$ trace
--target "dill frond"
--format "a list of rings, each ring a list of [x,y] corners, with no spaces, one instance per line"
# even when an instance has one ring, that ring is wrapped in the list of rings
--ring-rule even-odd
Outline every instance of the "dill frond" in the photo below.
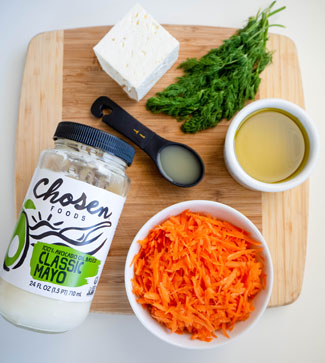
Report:
[[[179,68],[184,70],[184,76],[178,78],[177,82],[167,87],[164,91],[157,93],[155,97],[151,97],[146,104],[147,109],[154,113],[164,113],[175,117],[179,120],[183,121],[182,130],[187,133],[192,133],[216,126],[223,119],[231,119],[234,114],[243,107],[246,101],[255,98],[261,79],[260,74],[272,60],[272,53],[266,50],[266,45],[268,38],[269,17],[284,9],[284,7],[272,11],[275,1],[267,9],[258,12],[256,16],[248,19],[247,25],[227,40],[219,47],[211,50],[200,59],[191,58],[180,64]]]

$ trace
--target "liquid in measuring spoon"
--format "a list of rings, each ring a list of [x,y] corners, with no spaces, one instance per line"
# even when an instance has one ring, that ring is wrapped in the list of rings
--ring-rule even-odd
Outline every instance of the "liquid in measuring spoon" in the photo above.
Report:
[[[202,171],[200,162],[193,152],[184,147],[177,145],[171,145],[162,149],[158,156],[158,162],[162,170],[166,177],[176,183],[188,185],[197,181],[200,177]]]
[[[297,123],[287,115],[279,111],[270,109],[257,112],[248,118],[243,123],[237,132],[235,139],[235,149],[237,158],[242,167],[249,175],[258,180],[269,183],[278,182],[284,180],[294,174],[302,164],[306,154],[306,146],[303,133]]]

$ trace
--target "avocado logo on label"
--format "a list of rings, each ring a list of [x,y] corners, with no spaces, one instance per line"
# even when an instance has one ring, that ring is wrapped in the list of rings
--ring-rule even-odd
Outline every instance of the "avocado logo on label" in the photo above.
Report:
[[[21,212],[12,238],[7,251],[3,265],[3,269],[8,272],[12,269],[17,269],[24,263],[30,246],[35,249],[35,243],[40,242],[49,243],[57,246],[69,248],[77,248],[82,253],[92,256],[103,248],[107,240],[107,229],[112,228],[112,223],[108,220],[82,227],[80,225],[74,226],[66,226],[63,221],[60,221],[52,223],[52,214],[51,211],[47,218],[43,218],[40,211],[37,212],[34,202],[30,199],[25,202]]]
[[[114,231],[115,227],[113,222],[114,218],[112,208],[93,198],[94,193],[86,193],[87,189],[81,193],[78,189],[74,194],[70,193],[70,180],[59,178],[44,177],[39,179],[25,201],[20,214],[3,262],[3,271],[9,275],[14,283],[17,276],[13,271],[21,267],[22,272],[36,280],[67,287],[80,287],[89,285],[92,279],[96,281],[102,264],[105,260],[107,251],[105,246],[109,246],[111,238],[110,230]],[[82,218],[75,218],[80,214]]]
[[[21,212],[12,238],[8,247],[3,266],[4,270],[9,271],[10,268],[15,269],[21,266],[26,258],[29,247],[29,224],[27,215],[26,210],[31,209],[36,209],[35,205],[31,199],[28,199],[25,203]]]

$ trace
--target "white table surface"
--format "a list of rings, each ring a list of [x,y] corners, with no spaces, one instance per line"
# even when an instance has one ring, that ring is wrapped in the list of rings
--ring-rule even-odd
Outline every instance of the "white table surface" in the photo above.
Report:
[[[311,178],[310,195],[310,222],[304,283],[301,295],[295,303],[283,307],[268,309],[257,326],[241,338],[221,348],[207,351],[188,351],[168,345],[153,336],[132,316],[92,313],[80,327],[68,333],[56,335],[45,335],[18,329],[0,318],[0,363],[37,362],[142,362],[183,362],[260,362],[325,362],[325,315],[324,311],[325,291],[325,239],[323,235],[325,195],[324,190],[325,160],[323,147],[318,165]],[[3,167],[0,182],[1,217],[0,222],[1,235],[0,254],[1,262],[15,223],[14,206],[14,161],[16,124],[22,75],[28,42],[36,33],[57,29],[114,24],[135,2],[131,0],[28,0],[1,0],[0,6],[0,163]],[[325,0],[286,0],[278,2],[278,6],[286,5],[287,9],[274,17],[273,21],[287,25],[285,29],[272,28],[272,31],[287,35],[295,41],[298,51],[305,95],[306,110],[314,120],[323,142],[325,133],[324,107],[325,61]],[[141,4],[161,23],[241,27],[249,16],[254,15],[258,9],[266,7],[272,0],[141,0]]]

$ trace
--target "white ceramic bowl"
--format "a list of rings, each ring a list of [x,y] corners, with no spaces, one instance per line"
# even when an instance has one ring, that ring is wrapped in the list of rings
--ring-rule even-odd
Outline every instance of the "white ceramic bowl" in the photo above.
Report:
[[[262,235],[254,224],[242,214],[236,210],[226,205],[211,201],[194,200],[179,203],[171,206],[159,212],[146,222],[136,235],[130,246],[126,261],[125,270],[125,286],[129,302],[135,314],[142,324],[153,334],[164,341],[179,347],[191,349],[205,349],[214,348],[225,344],[231,342],[254,325],[259,320],[267,306],[271,294],[273,282],[273,270],[271,256],[266,243]],[[255,309],[246,321],[237,322],[234,329],[230,334],[231,338],[229,339],[223,336],[222,332],[217,332],[218,338],[208,342],[197,340],[191,340],[189,334],[180,335],[175,333],[171,333],[168,329],[161,325],[153,319],[147,310],[143,308],[141,304],[137,303],[136,298],[132,291],[132,284],[131,279],[134,277],[133,266],[130,265],[134,256],[139,250],[141,246],[136,242],[145,238],[148,234],[150,230],[172,216],[177,215],[187,209],[196,212],[200,212],[209,214],[217,218],[228,221],[236,226],[244,229],[250,233],[251,237],[261,242],[263,247],[263,252],[265,271],[267,275],[267,281],[266,288],[258,293],[254,300]]]
[[[310,118],[302,108],[291,102],[282,99],[270,98],[256,101],[251,103],[242,109],[233,119],[227,131],[224,148],[224,157],[226,166],[229,172],[237,182],[249,189],[267,192],[278,192],[290,189],[297,186],[305,181],[310,175],[315,166],[319,152],[319,137],[312,120]],[[291,178],[282,182],[272,183],[266,183],[256,180],[245,172],[237,159],[235,151],[234,139],[237,131],[243,120],[244,120],[252,113],[263,108],[270,108],[284,110],[298,119],[306,131],[309,141],[310,147],[308,159],[304,167],[298,174]]]

